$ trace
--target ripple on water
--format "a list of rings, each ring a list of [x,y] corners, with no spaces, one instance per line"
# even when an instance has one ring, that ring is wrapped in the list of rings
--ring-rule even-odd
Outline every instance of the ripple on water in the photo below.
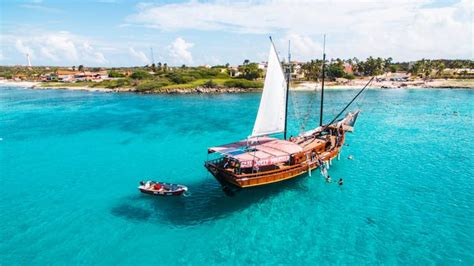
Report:
[[[473,146],[470,135],[474,108],[473,90],[372,90],[367,92],[355,132],[349,136],[340,158],[330,169],[331,177],[345,179],[342,188],[335,183],[328,184],[314,171],[312,175],[265,187],[239,191],[234,197],[226,196],[217,183],[203,168],[207,147],[246,138],[251,129],[259,100],[259,94],[174,96],[90,93],[69,91],[40,91],[10,88],[0,90],[0,125],[0,169],[1,173],[0,214],[0,262],[4,264],[137,264],[149,264],[167,261],[190,264],[245,264],[405,264],[472,264],[474,202],[473,161],[470,156]],[[137,183],[144,178],[186,184],[192,194],[188,197],[154,197],[138,193]],[[313,109],[307,128],[317,125],[317,103],[312,92],[291,93],[296,100],[290,102],[290,134],[295,134],[300,125],[294,118],[293,102],[301,114]],[[332,91],[327,92],[326,119],[355,94],[351,90]]]

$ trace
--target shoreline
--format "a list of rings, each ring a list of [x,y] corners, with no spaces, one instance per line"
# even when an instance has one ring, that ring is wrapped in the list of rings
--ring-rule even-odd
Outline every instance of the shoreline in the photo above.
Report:
[[[207,94],[230,93],[241,93],[262,91],[262,88],[251,88],[247,89],[241,88],[206,88],[202,87],[190,88],[165,88],[159,91],[138,91],[134,88],[114,88],[114,89],[95,87],[81,86],[57,86],[41,86],[43,82],[25,81],[0,80],[0,87],[13,86],[41,90],[68,90],[77,91],[100,92],[110,93],[127,92],[141,94]],[[462,80],[443,80],[437,79],[429,81],[418,80],[406,82],[394,82],[388,81],[378,82],[374,81],[367,89],[474,89],[474,80],[470,81]],[[325,88],[332,90],[352,90],[361,89],[369,80],[359,79],[342,84],[334,82],[329,82],[325,84]],[[292,85],[291,91],[313,91],[321,88],[321,83],[317,82],[302,82]]]
[[[452,79],[448,80],[442,79],[435,79],[428,81],[418,80],[402,82],[388,81],[379,81],[381,82],[373,81],[366,89],[437,89],[474,89],[474,80],[460,80]],[[325,88],[332,89],[360,89],[366,85],[369,79],[356,79],[345,83],[329,82],[325,82]],[[299,91],[312,91],[316,88],[321,89],[321,82],[300,82],[293,86],[292,90]]]

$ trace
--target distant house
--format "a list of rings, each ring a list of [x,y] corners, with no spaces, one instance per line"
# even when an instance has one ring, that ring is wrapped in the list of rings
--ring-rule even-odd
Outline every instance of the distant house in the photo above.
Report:
[[[242,73],[240,72],[238,67],[236,66],[230,66],[228,70],[229,70],[229,75],[232,77],[239,77]]]
[[[63,69],[59,70],[58,70],[52,74],[56,77],[58,81],[67,82],[72,82],[76,81],[75,75],[76,75],[81,72],[78,71]]]
[[[305,77],[304,72],[302,68],[303,63],[298,61],[292,61],[290,62],[291,66],[291,79],[302,79]]]
[[[73,75],[73,76],[75,80],[73,81],[88,81],[92,79],[92,74],[89,72],[79,72]]]
[[[96,72],[82,71],[84,72],[80,72],[74,75],[74,77],[76,80],[77,81],[100,81],[105,79],[109,79],[107,71],[100,71]]]
[[[108,72],[109,71],[104,70],[102,71],[96,72],[99,76],[101,80],[110,79]]]
[[[20,73],[16,74],[15,74],[12,79],[16,81],[26,80],[27,78],[28,77],[24,74]]]
[[[344,72],[347,74],[352,74],[354,73],[353,68],[353,66],[352,65],[348,63],[344,63],[343,68],[344,66]]]
[[[62,82],[66,82],[89,81],[100,81],[105,79],[109,79],[108,72],[104,70],[104,71],[93,72],[87,71],[77,71],[69,69],[59,69],[59,70],[42,76],[39,78],[43,81],[49,81],[56,80]]]

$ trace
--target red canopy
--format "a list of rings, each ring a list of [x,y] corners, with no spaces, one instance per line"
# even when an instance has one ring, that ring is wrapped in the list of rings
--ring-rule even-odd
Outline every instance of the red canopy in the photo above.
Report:
[[[297,153],[302,151],[301,147],[295,143],[288,141],[275,138],[265,137],[260,137],[258,138],[254,138],[216,147],[209,148],[209,153],[218,152],[226,156],[234,159],[240,162],[240,168],[246,168],[256,166],[261,166],[270,165],[282,162],[285,162],[289,160],[291,154]]]

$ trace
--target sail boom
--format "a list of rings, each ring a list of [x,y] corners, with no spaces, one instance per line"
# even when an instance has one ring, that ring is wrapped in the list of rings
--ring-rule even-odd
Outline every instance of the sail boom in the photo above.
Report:
[[[252,137],[250,138],[254,137],[258,137],[265,136],[269,135],[274,134],[284,133],[284,130],[280,130],[282,131],[276,131],[260,132],[259,134],[255,135],[253,134],[248,137]]]

